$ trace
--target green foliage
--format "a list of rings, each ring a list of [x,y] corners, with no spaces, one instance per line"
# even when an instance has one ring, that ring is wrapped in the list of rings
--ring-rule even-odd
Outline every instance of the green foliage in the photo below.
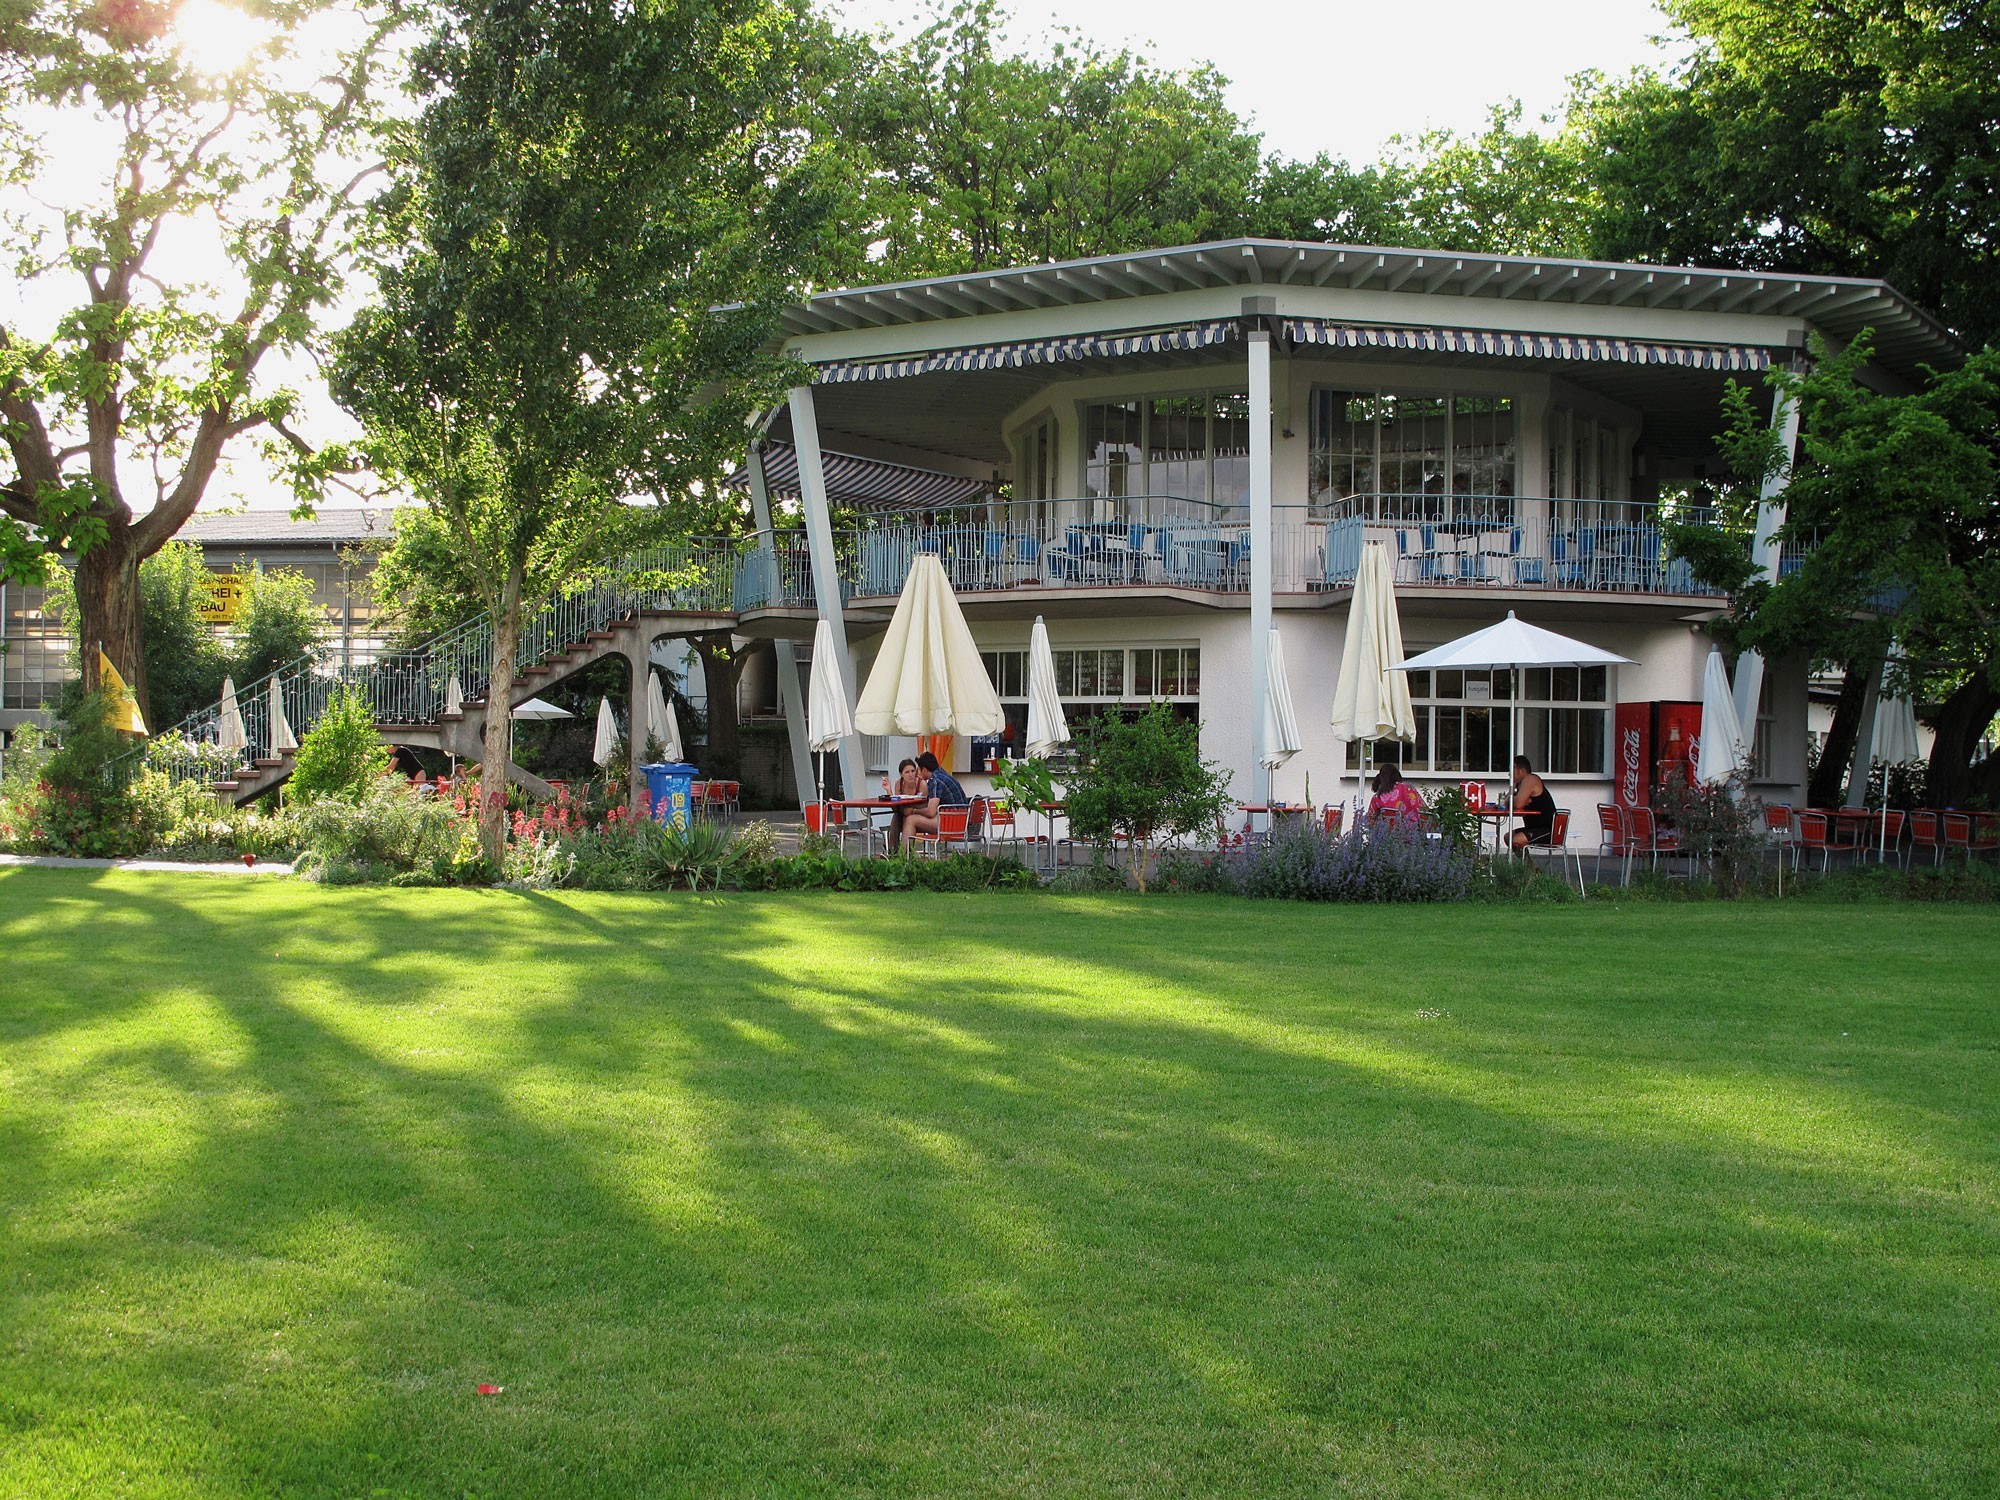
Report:
[[[966,0],[934,11],[931,22],[903,45],[878,52],[868,42],[846,39],[846,74],[827,95],[823,127],[855,158],[849,172],[857,199],[840,218],[849,225],[837,274],[876,280],[933,275],[1198,242],[1237,233],[1258,165],[1258,140],[1223,100],[1225,80],[1210,67],[1177,74],[1152,67],[1131,51],[1107,52],[1060,28],[1051,47],[1035,55],[1003,53],[997,33],[1006,17],[993,0]]]
[[[231,662],[231,674],[238,685],[254,683],[274,671],[317,652],[327,631],[327,617],[315,599],[313,581],[300,570],[289,568],[264,569],[260,564],[238,578],[244,589],[243,609],[236,623],[237,644]]]
[[[306,802],[295,814],[297,838],[302,850],[296,866],[301,873],[336,884],[412,875],[445,884],[487,884],[495,874],[481,853],[474,824],[447,799],[423,795],[402,777],[374,776],[353,797],[329,793]]]
[[[373,711],[366,693],[356,685],[335,688],[321,717],[306,734],[298,747],[288,787],[288,799],[305,806],[328,798],[357,804],[388,772],[393,754],[377,740]]]
[[[1011,858],[958,852],[935,859],[846,859],[836,850],[802,851],[798,854],[746,866],[737,872],[736,883],[746,890],[819,890],[849,892],[927,891],[965,893],[988,890],[1034,890],[1040,884],[1034,872]]]
[[[1671,78],[1645,73],[1613,84],[1591,83],[1574,107],[1589,132],[1601,205],[1592,216],[1593,254],[1605,257],[1885,278],[1938,313],[1976,345],[2000,336],[2000,284],[1993,276],[1992,247],[2000,233],[2000,172],[1990,146],[1993,122],[2000,117],[2000,52],[1989,7],[1959,1],[1947,5],[1801,4],[1786,0],[1669,0],[1664,9],[1697,43],[1692,59]]]
[[[249,853],[259,858],[289,860],[298,854],[300,833],[295,819],[290,813],[262,811],[226,804],[198,781],[176,779],[149,767],[133,778],[129,793],[133,814],[145,840],[145,852],[151,856],[200,862],[234,861]]]
[[[143,852],[149,838],[136,813],[127,782],[131,738],[109,726],[109,704],[101,692],[73,698],[56,725],[54,748],[45,753],[31,742],[0,786],[0,842],[23,852],[89,857],[121,857]]]
[[[1434,789],[1426,799],[1426,818],[1429,831],[1439,834],[1457,851],[1469,855],[1479,853],[1481,841],[1481,827],[1479,819],[1473,813],[1461,787],[1455,784],[1443,784]]]
[[[1032,810],[1041,804],[1055,802],[1055,785],[1050,763],[1044,758],[1029,757],[1021,760],[1002,760],[992,778],[994,794],[1014,808]]]
[[[1227,772],[1200,757],[1198,725],[1176,721],[1170,705],[1154,703],[1129,721],[1108,714],[1082,723],[1076,736],[1080,765],[1070,779],[1066,799],[1069,822],[1076,835],[1093,840],[1127,839],[1129,864],[1141,890],[1145,889],[1144,844],[1158,836],[1207,834],[1229,806]]]

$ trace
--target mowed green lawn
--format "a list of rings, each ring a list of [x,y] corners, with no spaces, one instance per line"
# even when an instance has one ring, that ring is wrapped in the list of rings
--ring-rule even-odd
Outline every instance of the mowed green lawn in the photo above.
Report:
[[[722,899],[365,890],[208,878],[15,869],[0,890],[0,1496],[1990,1496],[2000,1491],[2000,918],[1974,910],[1744,906],[1358,910],[1184,899],[769,896]]]

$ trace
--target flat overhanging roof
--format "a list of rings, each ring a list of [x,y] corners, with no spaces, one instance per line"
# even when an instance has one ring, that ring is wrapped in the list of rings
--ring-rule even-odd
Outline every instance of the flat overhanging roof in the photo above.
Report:
[[[1536,305],[1773,317],[1803,321],[1842,341],[1872,328],[1877,362],[1908,376],[1921,364],[1948,366],[1963,358],[1963,346],[1945,327],[1885,281],[1842,277],[1246,239],[824,292],[786,311],[782,326],[786,338],[885,329],[1233,288],[1247,295],[1276,295],[1285,314],[1285,289],[1422,294],[1439,299],[1520,303],[1525,316]],[[1134,326],[1145,326],[1147,314],[1134,308]]]

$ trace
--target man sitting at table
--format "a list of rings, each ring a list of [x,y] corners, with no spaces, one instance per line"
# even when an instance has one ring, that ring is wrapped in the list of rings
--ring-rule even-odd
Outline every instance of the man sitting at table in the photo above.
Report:
[[[968,806],[970,799],[959,782],[942,769],[933,752],[924,751],[917,758],[918,766],[928,777],[925,803],[898,812],[899,827],[891,831],[891,851],[899,847],[901,839],[913,836],[939,833],[942,823],[941,808]]]

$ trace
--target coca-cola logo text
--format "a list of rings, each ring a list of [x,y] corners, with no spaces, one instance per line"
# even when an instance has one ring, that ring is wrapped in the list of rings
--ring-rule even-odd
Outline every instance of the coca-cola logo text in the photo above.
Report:
[[[1623,730],[1622,759],[1623,763],[1621,792],[1622,798],[1628,807],[1640,806],[1641,766],[1641,733],[1636,727]]]

